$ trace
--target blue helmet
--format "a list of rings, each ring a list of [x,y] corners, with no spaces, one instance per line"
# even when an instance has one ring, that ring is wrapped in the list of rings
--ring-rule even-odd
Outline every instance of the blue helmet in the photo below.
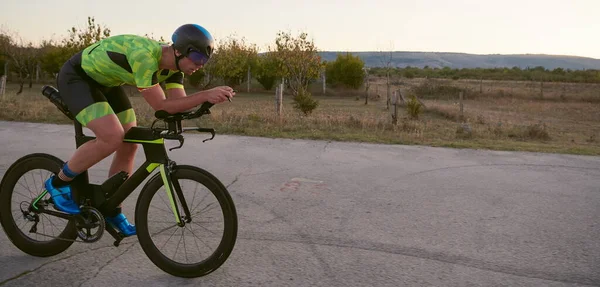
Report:
[[[191,52],[201,53],[200,54],[206,62],[211,56],[214,49],[214,41],[212,35],[203,27],[197,24],[184,24],[176,29],[171,38],[173,43],[174,48],[184,56],[192,58],[196,58],[194,54],[190,55]]]

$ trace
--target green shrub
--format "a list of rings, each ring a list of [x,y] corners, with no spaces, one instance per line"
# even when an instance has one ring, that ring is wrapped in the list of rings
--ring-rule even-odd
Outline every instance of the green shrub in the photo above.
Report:
[[[304,113],[304,115],[308,115],[312,113],[312,111],[318,107],[319,103],[318,101],[313,99],[311,95],[311,93],[304,89],[300,89],[297,94],[293,99],[294,101],[294,108]]]
[[[528,126],[525,133],[525,137],[532,139],[543,140],[550,140],[550,137],[545,123],[540,123]]]
[[[415,95],[410,95],[410,99],[407,103],[407,107],[406,107],[408,114],[412,117],[410,118],[418,119],[419,116],[422,111],[422,106],[420,102],[417,99]]]
[[[338,54],[335,61],[327,63],[326,68],[327,82],[335,85],[337,84],[354,89],[359,89],[363,85],[364,79],[364,62],[360,57],[352,55],[351,53],[347,53],[343,54]]]

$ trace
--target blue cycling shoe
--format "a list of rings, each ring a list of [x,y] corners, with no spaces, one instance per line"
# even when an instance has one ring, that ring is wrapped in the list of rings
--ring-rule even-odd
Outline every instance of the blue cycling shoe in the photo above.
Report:
[[[51,176],[45,183],[45,188],[50,194],[54,204],[55,208],[66,213],[73,214],[79,214],[80,210],[79,206],[73,201],[70,186],[64,186],[56,188],[52,185],[52,181],[55,176]]]
[[[135,226],[130,224],[127,219],[123,213],[119,213],[117,216],[113,217],[106,217],[106,221],[114,228],[118,230],[126,236],[131,236],[136,234],[136,230]]]

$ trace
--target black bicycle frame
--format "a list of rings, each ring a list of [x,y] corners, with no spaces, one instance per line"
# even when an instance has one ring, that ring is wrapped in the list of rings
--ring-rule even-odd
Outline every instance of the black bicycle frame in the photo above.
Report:
[[[186,218],[190,218],[190,212],[177,182],[172,182],[170,174],[175,162],[169,159],[164,143],[164,138],[159,136],[151,128],[141,127],[132,127],[125,135],[123,141],[128,143],[137,144],[141,144],[147,160],[129,177],[123,172],[114,175],[108,179],[101,185],[93,185],[89,184],[89,176],[87,170],[78,175],[72,182],[72,188],[76,194],[76,198],[82,198],[91,199],[94,207],[98,208],[102,214],[110,214],[158,167],[170,200],[171,206],[178,225],[184,224],[174,197],[177,196],[186,214]],[[84,135],[80,122],[74,121],[76,146],[78,148],[85,143],[96,138]],[[125,177],[124,181],[119,180],[119,177]]]
[[[124,137],[123,142],[141,144],[147,160],[130,176],[122,171],[112,176],[100,185],[89,184],[89,175],[87,170],[75,177],[71,183],[75,199],[81,203],[81,198],[87,201],[91,201],[93,207],[97,208],[104,215],[114,214],[118,207],[155,169],[159,167],[161,177],[169,198],[177,224],[181,226],[186,224],[181,221],[190,222],[190,212],[178,182],[171,180],[171,175],[175,162],[169,159],[164,144],[165,139],[179,140],[180,144],[178,148],[182,147],[184,139],[181,133],[187,130],[195,130],[201,132],[210,132],[213,137],[203,141],[212,140],[215,135],[214,129],[204,128],[189,128],[183,129],[181,123],[182,119],[190,119],[197,118],[205,114],[210,114],[209,108],[214,104],[205,101],[199,109],[193,112],[187,112],[175,114],[169,114],[164,111],[158,111],[154,114],[158,119],[162,119],[168,125],[168,129],[156,129],[145,127],[131,127]],[[83,128],[61,99],[59,91],[51,86],[44,86],[41,93],[46,97],[64,114],[74,122],[76,146],[77,148],[96,137],[86,136],[83,132]],[[174,197],[177,196],[184,210],[186,217],[182,218]],[[56,212],[49,210],[43,210],[43,212],[66,218],[72,215]],[[37,209],[36,204],[46,193],[42,193],[32,204],[32,208]],[[117,236],[113,229],[106,228],[116,239]]]

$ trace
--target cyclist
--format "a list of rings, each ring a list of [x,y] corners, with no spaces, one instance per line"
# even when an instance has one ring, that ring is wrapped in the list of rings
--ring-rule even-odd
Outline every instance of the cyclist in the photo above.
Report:
[[[205,65],[212,55],[214,43],[213,37],[205,28],[196,24],[186,24],[177,28],[172,35],[172,46],[145,37],[133,35],[119,35],[106,38],[89,46],[73,56],[62,66],[57,80],[57,84],[63,100],[79,122],[94,132],[96,139],[88,142],[79,147],[58,173],[45,182],[45,187],[52,197],[55,206],[58,210],[71,214],[77,214],[81,211],[71,196],[70,182],[78,175],[115,152],[109,171],[109,177],[121,171],[131,174],[138,145],[122,142],[124,135],[129,129],[137,124],[135,113],[123,87],[125,84],[137,87],[146,101],[155,111],[162,110],[172,113],[186,111],[208,101],[214,104],[226,101],[235,94],[231,87],[222,86],[188,95],[183,88],[184,73],[189,75]],[[135,225],[130,224],[120,208],[106,215],[107,222],[126,236],[136,235]],[[161,83],[165,86],[166,96]]]

